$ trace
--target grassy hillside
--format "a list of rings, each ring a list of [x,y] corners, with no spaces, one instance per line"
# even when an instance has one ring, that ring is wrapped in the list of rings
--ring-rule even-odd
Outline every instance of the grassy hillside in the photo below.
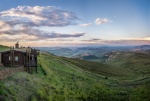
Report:
[[[9,47],[7,46],[0,45],[0,51],[3,51],[9,49]]]
[[[54,56],[53,54],[47,53],[42,53],[38,58],[38,74],[34,73],[30,74],[25,72],[20,72],[15,74],[4,80],[0,84],[0,91],[1,99],[11,101],[17,100],[18,101],[71,101],[125,101],[148,101],[149,97],[149,90],[147,90],[150,86],[148,85],[150,82],[149,78],[141,78],[133,80],[128,81],[120,80],[115,80],[116,76],[121,78],[125,76],[120,74],[117,75],[119,71],[115,74],[115,69],[112,69],[112,73],[108,70],[112,68],[107,65],[94,63],[94,62],[81,61],[76,59],[71,59],[62,57]],[[91,68],[95,68],[92,71]],[[128,76],[130,75],[124,75],[126,76],[124,77]],[[104,69],[104,67],[106,68],[108,69]]]
[[[120,77],[128,76],[131,75],[130,71],[126,70],[128,69],[120,68],[113,66],[101,63],[94,62],[90,61],[83,60],[70,58],[61,57],[61,59],[65,61],[67,63],[73,64],[77,67],[75,68],[79,68],[92,73],[94,74],[98,74],[102,76],[117,77],[119,76]]]
[[[149,75],[150,73],[150,67],[149,69],[150,65],[150,60],[149,62],[150,58],[150,54],[148,53],[142,53],[126,52],[118,52],[120,53],[115,54],[117,53],[111,54],[113,55],[109,57],[114,57],[106,62],[107,64],[122,68],[126,68],[131,70],[132,71],[137,74]]]
[[[3,51],[8,50],[10,48],[7,46],[0,45],[0,52]],[[0,70],[3,69],[3,68],[0,64]]]

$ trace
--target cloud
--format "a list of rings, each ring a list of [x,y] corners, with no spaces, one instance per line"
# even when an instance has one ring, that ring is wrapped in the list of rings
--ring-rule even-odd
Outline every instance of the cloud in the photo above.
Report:
[[[90,26],[92,24],[90,23],[86,23],[84,24],[80,24],[80,26],[87,27],[85,26]]]
[[[90,39],[84,40],[81,41],[91,42],[95,42],[102,41],[102,39],[94,38]]]
[[[110,22],[112,22],[106,18],[96,18],[95,23],[98,25]]]
[[[81,40],[82,45],[83,44],[87,44],[91,45],[92,44],[101,45],[105,45],[120,46],[128,46],[139,45],[150,44],[150,37],[146,37],[144,38],[135,38],[129,39],[115,40],[105,40],[97,38],[93,38],[85,40]]]
[[[5,22],[4,21],[0,21],[0,31],[6,31],[11,29],[11,26]]]
[[[12,37],[13,39],[24,40],[29,40],[31,41],[42,40],[56,38],[74,38],[84,36],[85,33],[81,32],[76,33],[72,34],[61,33],[53,32],[48,32],[41,30],[36,29],[28,26],[16,26],[19,28],[13,28],[9,30],[3,31],[3,30],[1,31],[0,29],[0,35],[2,36],[6,36],[2,38],[12,41]],[[2,39],[1,37],[0,39]]]
[[[69,34],[63,34],[54,32],[50,32],[50,33],[43,34],[39,34],[39,37],[48,38],[66,38],[79,37],[83,36],[85,33],[81,33]],[[43,33],[44,33],[44,32],[43,31]]]
[[[111,41],[106,41],[107,44],[112,45],[125,46],[139,45],[141,45],[150,44],[150,40],[113,40]]]
[[[149,40],[150,42],[150,37],[145,37],[144,40]]]
[[[130,38],[127,40],[146,40],[150,41],[150,37],[146,37],[142,38]]]
[[[51,27],[62,27],[76,24],[76,21],[79,20],[75,14],[76,13],[70,12],[72,11],[67,11],[51,6],[33,6],[35,7],[27,6],[18,6],[17,8],[13,8],[5,11],[0,12],[0,41],[14,41],[18,40],[29,41],[34,41],[50,39],[55,38],[75,38],[79,37],[84,36],[85,33],[79,32],[73,34],[67,33],[59,33],[52,31],[54,32],[49,32],[41,30],[40,27],[44,26]]]
[[[33,6],[35,7],[27,6],[19,6],[16,8],[12,8],[12,9],[0,12],[0,18],[3,19],[3,17],[6,17],[12,20],[13,21],[6,21],[9,23],[17,24],[22,23],[29,26],[48,26],[53,27],[58,26],[58,27],[70,25],[76,24],[76,20],[79,20],[75,14],[74,12],[68,11],[63,10],[52,6]]]

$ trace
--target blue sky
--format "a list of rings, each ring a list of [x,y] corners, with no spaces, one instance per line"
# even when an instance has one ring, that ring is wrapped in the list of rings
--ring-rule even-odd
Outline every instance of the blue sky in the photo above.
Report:
[[[135,45],[150,44],[150,0],[2,0],[0,3],[0,44],[9,45],[13,45],[16,41],[20,41],[21,44],[25,46],[29,45],[34,46],[67,46],[90,45]]]

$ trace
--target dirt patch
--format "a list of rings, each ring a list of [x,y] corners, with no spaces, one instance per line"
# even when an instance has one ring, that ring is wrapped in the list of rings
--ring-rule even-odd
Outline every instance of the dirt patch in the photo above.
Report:
[[[24,71],[24,68],[22,67],[18,67],[16,68],[6,68],[2,70],[0,70],[0,80],[2,80],[15,73],[18,72]]]

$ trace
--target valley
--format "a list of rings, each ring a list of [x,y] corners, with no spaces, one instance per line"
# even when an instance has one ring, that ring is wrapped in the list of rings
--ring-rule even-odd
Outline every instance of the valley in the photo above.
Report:
[[[148,50],[140,52],[128,51],[118,51],[107,50],[109,51],[104,51],[102,57],[98,60],[95,61],[94,59],[88,60],[79,58],[69,57],[58,56],[46,51],[41,51],[38,57],[38,74],[34,70],[31,74],[24,71],[17,72],[4,79],[0,83],[0,99],[6,101],[4,100],[13,101],[44,101],[79,101],[146,101],[150,100],[149,94],[150,92],[149,88],[150,80],[150,55]],[[101,52],[98,56],[93,50],[94,56],[100,57]],[[0,66],[0,69],[2,70],[6,67]],[[96,49],[96,51],[101,51],[103,50]],[[90,50],[92,53],[91,49]]]

